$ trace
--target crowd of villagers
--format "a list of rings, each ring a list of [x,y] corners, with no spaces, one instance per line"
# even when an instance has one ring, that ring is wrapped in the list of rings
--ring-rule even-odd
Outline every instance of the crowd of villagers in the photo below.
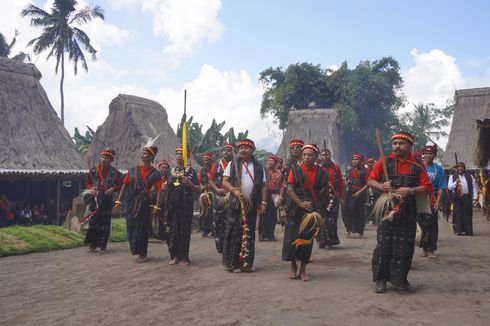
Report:
[[[86,190],[81,194],[88,208],[83,219],[88,225],[85,242],[91,252],[105,253],[111,226],[111,215],[121,213],[126,218],[128,240],[131,253],[138,264],[148,261],[148,238],[151,236],[167,242],[170,265],[190,265],[189,249],[195,200],[199,202],[198,232],[212,239],[226,271],[235,273],[254,272],[255,242],[258,234],[258,241],[276,241],[276,233],[283,231],[282,259],[290,264],[289,279],[310,280],[305,269],[310,262],[315,238],[319,249],[336,249],[340,244],[338,233],[338,219],[340,215],[348,237],[356,233],[361,238],[369,221],[377,225],[377,244],[372,255],[372,279],[375,293],[386,292],[388,281],[394,288],[411,292],[412,287],[407,278],[414,252],[415,242],[422,248],[422,257],[436,258],[438,231],[438,213],[449,201],[452,210],[454,234],[472,235],[472,207],[479,203],[488,219],[488,171],[481,171],[477,178],[466,170],[463,162],[459,162],[449,177],[439,164],[434,162],[437,152],[437,145],[427,144],[419,155],[412,152],[415,137],[405,132],[397,132],[391,136],[392,153],[379,159],[366,158],[361,154],[353,154],[350,167],[344,175],[328,149],[321,150],[314,144],[305,144],[301,139],[292,139],[289,145],[290,159],[285,162],[274,154],[270,156],[265,167],[254,157],[255,145],[251,139],[244,139],[235,144],[225,144],[220,157],[216,159],[211,152],[203,154],[203,168],[196,172],[185,158],[190,155],[180,147],[175,150],[176,165],[172,167],[167,160],[157,161],[158,149],[151,139],[141,150],[140,163],[130,168],[124,176],[112,164],[116,156],[115,151],[109,148],[102,151],[100,163],[91,168],[86,180]],[[428,210],[421,212],[417,204],[419,197],[426,198]]]

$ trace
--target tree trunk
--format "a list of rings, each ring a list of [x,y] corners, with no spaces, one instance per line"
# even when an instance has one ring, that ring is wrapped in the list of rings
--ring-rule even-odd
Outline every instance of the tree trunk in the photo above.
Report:
[[[61,116],[61,122],[64,127],[64,94],[63,90],[64,76],[64,53],[63,51],[61,58],[61,71],[60,90],[61,108],[61,112],[60,110]]]

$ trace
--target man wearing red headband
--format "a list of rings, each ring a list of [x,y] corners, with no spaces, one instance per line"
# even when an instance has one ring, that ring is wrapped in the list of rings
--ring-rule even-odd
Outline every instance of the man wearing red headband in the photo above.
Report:
[[[455,172],[449,177],[448,188],[452,192],[453,202],[453,225],[454,233],[458,235],[473,235],[473,228],[472,221],[473,211],[472,204],[477,198],[477,191],[476,182],[472,175],[466,171],[466,165],[462,162],[458,162]]]
[[[88,245],[91,252],[95,252],[104,253],[106,249],[111,227],[111,217],[113,206],[113,195],[121,189],[122,185],[122,175],[117,169],[111,166],[115,156],[115,151],[111,149],[105,149],[100,154],[100,163],[91,169],[86,178],[86,182],[85,187],[87,190],[91,189],[90,193],[95,194],[90,196],[84,196],[84,200],[87,205],[91,206],[91,211],[96,213],[89,219],[89,227],[86,234],[85,241],[85,245]]]
[[[265,213],[260,216],[259,231],[259,241],[275,241],[275,235],[274,233],[277,222],[277,207],[281,204],[284,189],[283,184],[283,176],[282,171],[276,168],[279,161],[278,157],[274,155],[270,155],[267,162],[267,182],[268,186],[267,193],[267,204]]]
[[[420,162],[415,161],[411,151],[415,138],[408,133],[400,132],[392,135],[392,153],[382,160],[378,160],[370,174],[368,180],[369,186],[386,193],[392,192],[400,196],[402,200],[394,211],[394,217],[391,222],[387,220],[380,222],[377,231],[377,245],[374,251],[372,261],[373,281],[375,283],[374,292],[383,294],[386,290],[386,282],[390,281],[393,287],[407,291],[411,291],[411,286],[407,280],[407,276],[410,269],[413,256],[415,243],[417,210],[416,203],[416,194],[427,194],[431,192],[432,186],[426,172]],[[389,180],[385,180],[383,176],[383,168],[385,164]]]
[[[122,205],[121,199],[125,198],[128,240],[132,255],[136,257],[136,263],[143,263],[147,261],[147,257],[148,241],[151,215],[155,216],[160,210],[159,204],[161,191],[163,182],[160,174],[158,170],[154,168],[152,164],[158,151],[157,146],[146,146],[142,149],[140,157],[141,161],[140,165],[130,168],[128,173],[123,181],[123,186],[119,194],[115,209],[117,213]],[[156,203],[152,201],[151,190],[154,186],[157,192]],[[129,193],[125,196],[126,189]]]
[[[432,214],[422,213],[418,213],[417,221],[421,229],[422,236],[420,240],[420,246],[423,250],[422,257],[436,258],[435,250],[437,250],[438,230],[438,212],[441,206],[441,200],[443,192],[447,189],[447,180],[443,167],[433,162],[437,154],[437,145],[425,145],[421,152],[426,171],[433,186],[433,191],[431,194],[431,204]]]
[[[366,221],[365,215],[366,193],[368,188],[367,183],[368,174],[366,169],[363,164],[364,158],[362,154],[354,154],[352,158],[352,168],[346,173],[346,197],[342,217],[347,233],[347,237],[349,237],[351,233],[358,233],[362,238]]]
[[[222,157],[219,161],[214,163],[211,169],[212,174],[215,178],[209,180],[209,184],[218,198],[220,200],[216,200],[215,207],[213,228],[214,228],[213,232],[216,248],[219,254],[223,252],[223,240],[226,212],[225,201],[225,197],[228,193],[228,191],[222,187],[223,179],[223,175],[229,163],[232,161],[234,146],[230,144],[224,144],[222,152]]]
[[[199,195],[202,189],[199,183],[196,171],[190,165],[184,168],[183,149],[179,147],[175,150],[176,167],[172,168],[167,184],[168,191],[167,192],[168,214],[169,234],[168,246],[170,257],[169,265],[174,265],[178,264],[187,266],[190,262],[189,255],[189,251],[194,203],[194,197]]]
[[[251,272],[255,271],[254,267],[255,247],[255,230],[257,214],[264,214],[266,207],[266,194],[267,188],[265,171],[260,163],[254,158],[253,153],[255,149],[255,145],[253,141],[249,139],[244,139],[239,141],[238,146],[238,158],[233,160],[227,167],[224,173],[223,187],[229,191],[232,196],[228,206],[224,234],[223,257],[223,264],[228,271],[238,272],[242,271],[247,272]]]
[[[331,153],[329,149],[324,149],[320,155],[320,162],[321,166],[329,175],[329,192],[332,208],[325,216],[325,226],[320,229],[318,236],[318,243],[320,248],[324,248],[331,249],[335,246],[340,244],[337,229],[338,231],[338,225],[339,207],[344,204],[344,182],[340,166],[332,161],[331,157]]]
[[[302,147],[302,164],[293,166],[287,180],[288,186],[288,193],[292,201],[285,226],[283,247],[282,252],[282,260],[291,262],[291,270],[289,276],[290,279],[300,278],[304,281],[308,281],[309,277],[306,274],[306,266],[310,261],[312,250],[314,237],[318,233],[319,225],[309,223],[306,227],[302,227],[307,218],[314,212],[319,213],[323,219],[329,204],[328,191],[328,173],[322,169],[315,163],[319,154],[319,148],[314,144],[309,144]],[[298,274],[297,263],[298,259],[301,263]]]

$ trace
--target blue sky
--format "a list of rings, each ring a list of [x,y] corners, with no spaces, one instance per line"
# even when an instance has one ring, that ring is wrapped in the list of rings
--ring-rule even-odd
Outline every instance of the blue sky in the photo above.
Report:
[[[374,60],[390,55],[399,61],[404,79],[408,105],[420,102],[434,102],[440,104],[452,96],[455,88],[480,87],[490,86],[490,52],[487,34],[490,4],[486,1],[288,1],[270,0],[266,1],[176,0],[79,0],[80,4],[102,5],[106,13],[106,21],[83,26],[99,51],[97,63],[89,63],[89,72],[67,77],[67,129],[72,133],[74,127],[95,126],[102,124],[108,113],[108,104],[118,93],[128,93],[158,100],[167,109],[171,125],[175,126],[180,117],[183,88],[189,89],[189,109],[206,127],[214,117],[220,120],[227,119],[227,127],[250,130],[250,135],[263,147],[273,151],[280,141],[280,133],[270,120],[261,120],[258,113],[262,91],[257,79],[259,72],[271,66],[282,66],[303,61],[334,67],[346,60],[352,68],[361,60]],[[38,35],[39,31],[29,27],[27,19],[21,19],[18,13],[30,0],[0,0],[0,31],[10,38],[15,28],[21,32],[16,50],[30,51],[25,45],[27,41]],[[33,59],[43,74],[42,82],[55,109],[59,110],[58,78],[54,73],[54,62],[45,62],[45,54]],[[35,0],[36,5],[49,8],[50,3],[44,0]]]

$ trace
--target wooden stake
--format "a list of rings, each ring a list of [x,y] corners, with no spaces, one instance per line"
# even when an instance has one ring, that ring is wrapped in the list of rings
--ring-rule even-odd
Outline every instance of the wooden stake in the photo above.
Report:
[[[389,180],[385,158],[382,146],[382,143],[379,129],[377,128],[376,127],[375,134],[376,142],[378,149],[380,158],[378,158],[382,161],[383,173],[385,178],[385,182]]]

